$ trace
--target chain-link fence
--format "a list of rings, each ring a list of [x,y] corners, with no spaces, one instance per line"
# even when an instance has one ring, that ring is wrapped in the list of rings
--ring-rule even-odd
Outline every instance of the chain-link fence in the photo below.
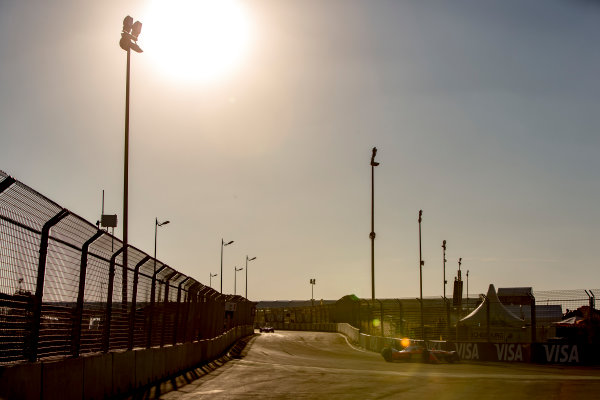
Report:
[[[252,325],[255,305],[240,296],[223,295],[187,276],[132,246],[127,247],[127,266],[123,265],[123,243],[112,235],[62,207],[0,170],[0,364],[21,361],[32,361],[55,356],[78,356],[83,353],[168,345],[214,337],[237,325]]]
[[[600,289],[576,290],[534,291],[529,288],[509,288],[498,290],[503,309],[521,321],[517,327],[503,329],[509,334],[501,334],[502,330],[486,328],[487,320],[494,324],[494,315],[490,316],[484,294],[454,303],[452,298],[428,297],[422,299],[408,298],[367,300],[351,295],[324,305],[270,305],[265,302],[260,304],[256,315],[255,326],[271,323],[281,329],[293,328],[295,323],[347,323],[359,329],[363,333],[375,336],[449,341],[466,340],[500,341],[521,340],[529,342],[545,342],[553,340],[565,340],[589,343],[600,343],[600,330],[593,327],[596,322],[600,325],[600,312],[595,309],[595,293],[600,293]],[[479,337],[460,337],[457,326],[464,317],[481,312],[484,316],[479,328],[472,331]],[[519,336],[512,331],[519,330]]]

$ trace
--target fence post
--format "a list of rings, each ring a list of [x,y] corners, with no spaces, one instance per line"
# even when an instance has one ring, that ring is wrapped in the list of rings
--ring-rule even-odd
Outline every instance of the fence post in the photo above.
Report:
[[[134,275],[132,291],[132,296],[131,309],[129,319],[128,345],[128,350],[132,350],[134,346],[134,334],[135,326],[136,310],[137,292],[139,277],[139,270],[143,264],[145,264],[151,257],[147,255],[140,262],[136,264],[134,271]]]
[[[102,230],[98,230],[94,235],[83,244],[81,256],[79,281],[77,302],[74,314],[72,330],[71,350],[73,357],[78,357],[80,350],[81,331],[83,308],[85,285],[87,266],[87,262],[89,247],[92,243],[106,232]]]
[[[111,324],[112,312],[112,301],[114,284],[115,268],[116,259],[118,255],[124,251],[125,247],[123,247],[116,251],[111,257],[109,271],[109,278],[107,296],[107,302],[105,316],[105,320],[103,336],[102,343],[102,351],[106,353],[109,351],[110,337]]]
[[[177,305],[174,325],[173,334],[173,345],[176,345],[178,336],[179,323],[181,310],[181,295],[182,285],[187,281],[191,278],[190,277],[186,277],[183,281],[180,282],[178,286],[177,299]]]
[[[160,347],[164,346],[166,326],[167,306],[169,299],[169,294],[170,280],[178,274],[178,271],[173,271],[165,280],[165,292],[163,305],[162,312],[162,331],[161,338]]]
[[[156,280],[156,276],[168,266],[164,265],[154,272],[152,277],[151,292],[151,299],[149,313],[147,333],[147,340],[146,347],[148,348],[152,347],[152,332],[154,328],[153,325],[153,319],[155,310],[155,302]]]
[[[39,258],[36,291],[34,300],[33,315],[31,338],[28,360],[31,362],[37,361],[40,328],[41,318],[41,314],[45,277],[47,254],[48,249],[49,233],[50,229],[69,214],[68,210],[63,209],[43,225],[39,251],[40,255]]]
[[[537,327],[536,314],[536,303],[534,295],[531,293],[529,294],[530,298],[531,326],[531,342],[534,343],[536,342],[536,331]]]
[[[399,309],[398,307],[399,313],[400,332],[402,336],[405,336],[404,327],[404,320],[403,305],[401,300],[400,299],[396,299],[399,305]],[[398,331],[396,328],[396,332]]]

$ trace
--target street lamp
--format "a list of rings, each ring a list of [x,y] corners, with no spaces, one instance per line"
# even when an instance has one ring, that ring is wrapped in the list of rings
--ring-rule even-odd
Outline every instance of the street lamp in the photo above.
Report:
[[[311,303],[314,308],[314,286],[316,283],[316,279],[310,279],[311,289]]]
[[[121,38],[119,43],[121,48],[126,51],[127,55],[126,72],[126,91],[125,114],[125,138],[124,161],[124,188],[123,211],[123,270],[124,278],[126,278],[127,265],[128,229],[128,164],[129,142],[129,108],[130,86],[130,53],[132,49],[139,54],[143,51],[136,42],[141,32],[142,23],[137,20],[134,24],[132,16],[126,16],[123,21],[123,26],[121,34]],[[124,294],[123,301],[126,302],[126,294],[125,289],[127,285],[123,285]]]
[[[223,247],[226,246],[233,244],[234,242],[233,240],[226,243],[225,243],[223,239],[222,238],[221,251],[221,266],[220,275],[221,273],[220,282],[220,293],[222,293],[223,277]]]
[[[423,305],[422,282],[422,267],[424,266],[424,262],[422,259],[421,235],[422,210],[420,209],[418,218],[419,228],[419,246],[420,268],[420,299],[421,329],[422,339],[425,340],[424,328]]]
[[[234,267],[234,295],[236,295],[237,283],[237,272],[240,271],[241,271],[245,268],[241,267],[241,268]]]
[[[209,284],[209,285],[212,289],[212,277],[214,277],[218,276],[218,274],[214,274],[210,273]]]
[[[380,164],[374,160],[377,153],[377,148],[373,147],[372,151],[372,155],[370,164],[372,168],[371,174],[372,180],[372,185],[371,198],[372,202],[371,213],[371,231],[369,236],[371,240],[371,264],[372,286],[372,300],[375,301],[375,277],[374,254],[374,242],[376,235],[374,231],[374,168]]]
[[[247,293],[248,279],[248,262],[256,259],[256,257],[248,258],[248,256],[246,256],[246,277],[245,281],[246,285],[245,292],[245,298],[248,299]]]
[[[159,222],[157,218],[155,218],[155,235],[154,254],[154,273],[156,273],[156,264],[157,244],[157,228],[165,225],[170,223],[170,221],[168,220],[163,222]]]

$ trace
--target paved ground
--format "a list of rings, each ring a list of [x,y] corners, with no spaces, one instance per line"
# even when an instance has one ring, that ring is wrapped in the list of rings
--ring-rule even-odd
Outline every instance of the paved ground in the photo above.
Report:
[[[386,363],[380,355],[354,348],[348,344],[343,335],[331,333],[280,331],[282,332],[258,334],[249,340],[239,356],[223,364],[213,364],[185,377],[189,383],[172,382],[178,389],[162,395],[161,399],[397,399],[545,399],[587,399],[596,398],[600,392],[600,368],[545,366],[526,364],[491,363],[425,364],[416,362],[404,363]]]

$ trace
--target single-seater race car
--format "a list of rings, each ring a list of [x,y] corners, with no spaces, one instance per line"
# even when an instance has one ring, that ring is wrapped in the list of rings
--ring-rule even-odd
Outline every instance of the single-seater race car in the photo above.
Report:
[[[420,344],[412,344],[401,350],[399,350],[392,347],[385,347],[381,353],[386,362],[401,361],[420,361],[428,363],[435,363],[444,362],[453,363],[459,360],[459,357],[456,351],[451,351],[428,349],[424,346]]]
[[[262,334],[264,332],[267,333],[274,333],[274,328],[270,326],[263,326],[259,328],[259,330]]]

